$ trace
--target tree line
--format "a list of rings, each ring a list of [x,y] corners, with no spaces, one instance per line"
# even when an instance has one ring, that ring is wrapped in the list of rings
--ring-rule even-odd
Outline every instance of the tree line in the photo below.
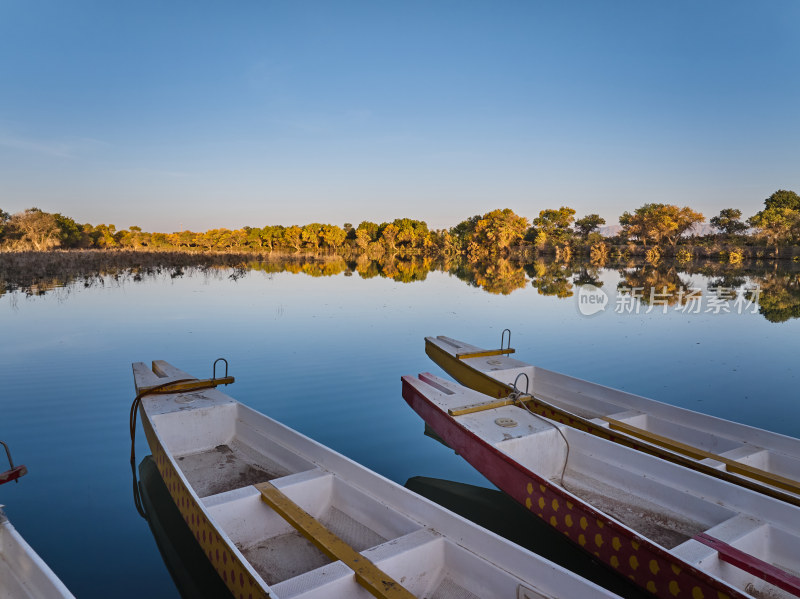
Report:
[[[764,200],[764,208],[744,221],[739,209],[726,208],[708,221],[714,234],[704,236],[692,235],[705,220],[704,215],[686,206],[657,203],[647,203],[631,212],[626,211],[619,218],[619,232],[605,237],[600,231],[606,221],[595,212],[576,219],[576,211],[568,207],[541,210],[531,221],[509,209],[500,209],[466,219],[450,229],[430,230],[424,221],[405,218],[379,224],[364,220],[357,226],[314,223],[304,225],[249,227],[233,230],[222,228],[202,232],[184,231],[170,233],[146,232],[136,225],[120,231],[112,224],[79,224],[70,217],[33,208],[12,215],[0,209],[0,248],[7,250],[94,249],[205,250],[224,251],[357,253],[375,257],[387,254],[462,254],[475,258],[507,255],[517,249],[531,248],[538,252],[570,253],[574,251],[607,252],[609,245],[633,244],[656,251],[660,248],[671,250],[686,242],[722,242],[734,245],[762,245],[774,248],[800,243],[800,196],[793,191],[779,190]]]

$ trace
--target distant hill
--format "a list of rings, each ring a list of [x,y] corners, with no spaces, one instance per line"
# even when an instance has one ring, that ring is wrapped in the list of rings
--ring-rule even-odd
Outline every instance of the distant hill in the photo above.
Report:
[[[691,235],[697,235],[699,236],[713,234],[716,232],[710,224],[706,223],[700,223],[694,227],[690,232]]]
[[[611,237],[617,235],[622,229],[621,225],[611,225],[601,226],[599,229],[599,233],[606,237]]]

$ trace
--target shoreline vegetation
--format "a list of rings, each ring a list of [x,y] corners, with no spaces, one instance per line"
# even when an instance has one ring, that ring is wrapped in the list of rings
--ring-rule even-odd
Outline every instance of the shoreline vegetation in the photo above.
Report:
[[[617,294],[629,294],[638,289],[642,310],[656,308],[655,304],[677,308],[692,300],[686,292],[694,287],[691,280],[692,275],[707,277],[707,294],[721,301],[734,300],[740,293],[757,302],[759,313],[772,322],[781,322],[800,317],[800,260],[756,259],[733,263],[713,257],[684,261],[668,258],[653,261],[641,256],[615,256],[601,263],[590,258],[574,256],[568,261],[556,260],[554,256],[539,256],[532,260],[511,256],[472,260],[462,256],[395,255],[372,259],[363,254],[346,258],[338,254],[222,252],[116,250],[58,250],[46,252],[7,252],[0,255],[0,299],[4,295],[35,297],[58,291],[68,294],[79,289],[110,285],[122,286],[148,280],[193,277],[236,280],[257,273],[268,275],[285,272],[316,277],[355,276],[364,279],[379,277],[402,283],[424,281],[430,272],[443,272],[487,293],[506,295],[530,285],[541,295],[565,299],[576,296],[579,286],[588,284],[603,288],[602,273],[609,270],[618,272]],[[758,289],[758,298],[752,296],[752,289]]]
[[[474,216],[448,230],[430,231],[422,220],[400,219],[380,225],[363,221],[358,227],[326,225],[247,227],[237,231],[218,229],[205,232],[147,233],[136,227],[117,232],[113,225],[79,225],[61,214],[50,214],[34,208],[12,215],[0,211],[0,295],[37,297],[60,289],[67,293],[78,288],[127,283],[162,277],[200,276],[237,279],[253,272],[272,273],[289,272],[313,276],[356,275],[362,278],[382,277],[403,283],[425,280],[429,272],[442,271],[488,293],[507,295],[530,284],[541,295],[569,298],[577,293],[577,286],[588,284],[602,287],[601,272],[614,269],[619,274],[618,295],[645,289],[639,300],[643,305],[669,294],[669,305],[689,301],[683,293],[689,287],[692,274],[705,276],[719,298],[756,287],[759,291],[758,311],[773,323],[800,317],[800,195],[782,189],[764,200],[765,208],[745,222],[737,209],[726,209],[710,220],[711,233],[693,233],[704,216],[686,207],[650,203],[620,217],[619,233],[605,236],[598,232],[605,221],[594,213],[576,220],[573,209],[543,210],[531,222],[507,209]]]
[[[598,263],[635,256],[657,263],[663,256],[683,262],[713,258],[735,263],[745,260],[797,258],[800,254],[800,196],[793,191],[779,190],[764,200],[764,208],[744,222],[740,209],[726,208],[706,224],[704,215],[686,206],[650,203],[621,215],[614,235],[603,235],[600,230],[607,222],[597,214],[589,214],[577,219],[575,210],[568,207],[541,210],[531,221],[509,209],[499,209],[469,218],[449,229],[430,230],[424,221],[402,218],[379,224],[363,220],[356,228],[348,222],[342,226],[317,223],[290,226],[274,225],[236,229],[213,229],[203,232],[183,231],[170,233],[146,232],[136,225],[118,232],[114,225],[79,224],[70,217],[33,208],[12,215],[0,210],[0,252],[36,252],[70,249],[118,250],[198,253],[211,252],[270,254],[338,255],[346,260],[364,256],[374,261],[391,256],[460,256],[472,261],[496,258],[530,260],[545,256],[568,262],[572,256],[586,257]]]

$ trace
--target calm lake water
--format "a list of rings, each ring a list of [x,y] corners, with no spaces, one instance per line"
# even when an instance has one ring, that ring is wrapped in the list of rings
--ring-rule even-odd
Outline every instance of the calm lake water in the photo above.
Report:
[[[727,311],[713,309],[704,275],[682,275],[682,282],[704,289],[700,311],[677,310],[678,304],[634,307],[621,299],[619,271],[598,270],[599,281],[610,298],[605,310],[589,317],[579,311],[578,294],[563,298],[543,294],[529,282],[505,295],[488,293],[444,272],[429,272],[425,280],[404,284],[385,277],[363,278],[357,273],[314,278],[306,274],[187,270],[175,279],[166,273],[135,281],[107,276],[89,286],[73,286],[30,297],[17,292],[0,296],[0,438],[10,444],[15,462],[27,464],[30,473],[18,483],[0,486],[0,500],[13,523],[77,597],[178,597],[146,522],[136,512],[130,491],[128,413],[134,395],[131,362],[163,359],[198,377],[210,377],[212,361],[225,356],[237,381],[225,390],[239,400],[304,433],[401,484],[416,474],[486,485],[461,458],[423,434],[423,424],[400,397],[400,375],[440,370],[423,354],[425,335],[446,335],[489,347],[499,346],[501,331],[508,326],[520,360],[692,409],[794,436],[800,436],[797,360],[800,343],[800,318],[773,323],[759,313],[736,309],[732,298]],[[138,460],[149,453],[140,424],[136,442]]]

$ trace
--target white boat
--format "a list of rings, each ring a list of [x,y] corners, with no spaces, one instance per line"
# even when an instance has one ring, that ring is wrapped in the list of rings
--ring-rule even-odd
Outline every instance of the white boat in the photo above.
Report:
[[[10,522],[0,506],[0,599],[65,599],[74,597],[43,560],[35,552]]]
[[[142,363],[132,364],[143,426],[157,466],[173,499],[202,548],[234,596],[248,599],[270,597],[275,599],[388,597],[541,599],[547,597],[609,597],[615,595],[467,521],[262,414],[247,407],[213,387],[220,379],[200,381],[162,361],[155,361],[151,369]],[[130,415],[135,428],[135,407]]]
[[[43,560],[36,553],[11,524],[0,506],[0,599],[65,599],[74,597]]]
[[[538,414],[579,429],[788,502],[800,506],[800,439],[794,438],[667,404],[541,368],[510,357],[514,350],[509,347],[494,350],[479,347],[448,337],[441,336],[425,338],[426,354],[458,382],[493,398],[502,399],[515,392],[525,395],[526,406]]]
[[[0,599],[65,599],[74,597],[43,560],[36,553],[9,521],[0,504]],[[8,445],[1,441],[9,463],[9,469],[0,473],[0,485],[13,481],[18,482],[19,478],[25,475],[28,471],[25,465],[14,465]]]
[[[414,377],[403,377],[403,397],[444,442],[502,490],[589,553],[660,598],[784,598],[800,596],[800,507],[723,481],[537,415],[521,403],[494,406],[483,394],[427,373]]]

